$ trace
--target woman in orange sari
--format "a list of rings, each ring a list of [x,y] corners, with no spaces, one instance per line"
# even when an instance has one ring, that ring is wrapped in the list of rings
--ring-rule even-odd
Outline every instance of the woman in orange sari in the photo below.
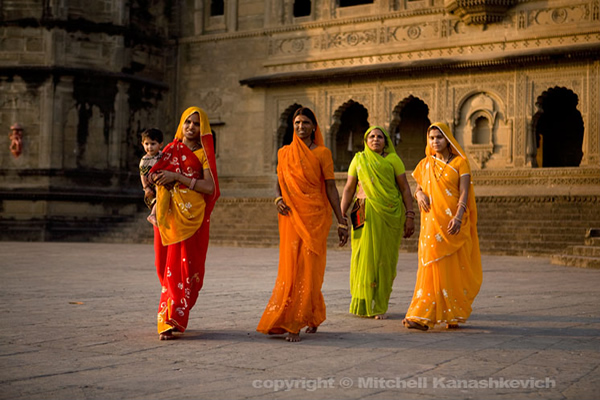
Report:
[[[420,161],[413,173],[417,186],[414,194],[421,211],[421,227],[418,250],[418,268],[416,285],[411,304],[403,321],[404,326],[410,329],[426,330],[444,322],[449,330],[458,328],[460,323],[465,323],[472,311],[471,305],[479,291],[482,280],[481,256],[477,231],[477,213],[469,163],[464,152],[445,123],[435,123],[430,126],[427,133],[426,158]]]
[[[154,228],[155,263],[162,290],[157,317],[159,340],[168,340],[176,338],[175,333],[183,333],[187,327],[190,312],[196,301],[203,284],[206,256],[209,238],[209,222],[211,213],[219,194],[219,190],[214,151],[214,143],[207,115],[201,108],[190,107],[183,113],[173,142],[165,147],[162,158],[150,170],[150,179],[157,185],[156,202],[156,215],[158,223]]]
[[[326,319],[326,308],[321,290],[326,263],[327,239],[331,224],[331,207],[334,211],[338,222],[339,245],[344,246],[348,239],[348,227],[340,208],[339,195],[336,187],[331,152],[325,147],[321,133],[313,112],[307,108],[299,108],[294,115],[294,135],[292,143],[281,148],[278,153],[277,182],[275,203],[278,210],[280,241],[278,274],[272,294],[256,330],[265,334],[288,334],[286,340],[293,342],[300,341],[299,331],[306,326],[306,333],[316,333],[318,326]]]

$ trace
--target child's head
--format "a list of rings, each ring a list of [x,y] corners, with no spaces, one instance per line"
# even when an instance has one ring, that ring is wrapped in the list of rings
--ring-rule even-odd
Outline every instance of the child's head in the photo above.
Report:
[[[151,128],[146,130],[141,133],[141,141],[144,149],[147,155],[152,156],[156,155],[159,151],[162,146],[163,138],[162,131],[155,128]]]

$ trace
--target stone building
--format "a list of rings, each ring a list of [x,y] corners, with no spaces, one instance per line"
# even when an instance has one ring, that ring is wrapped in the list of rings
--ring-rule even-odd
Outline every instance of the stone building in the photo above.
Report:
[[[135,182],[136,135],[143,126],[156,125],[172,133],[182,109],[195,104],[207,110],[217,141],[217,153],[223,196],[214,218],[230,219],[242,208],[254,207],[259,214],[266,214],[275,178],[276,150],[292,136],[290,118],[297,107],[306,106],[315,110],[328,147],[332,150],[340,187],[353,153],[360,149],[365,127],[375,124],[387,127],[409,171],[424,154],[426,126],[435,121],[447,122],[470,157],[479,204],[500,222],[512,215],[515,224],[532,215],[531,224],[541,228],[550,215],[538,215],[534,210],[563,216],[556,229],[570,227],[574,218],[579,221],[573,237],[598,220],[600,201],[600,1],[594,0],[242,0],[132,1],[131,6],[115,0],[94,2],[98,10],[76,5],[84,2],[48,0],[43,2],[2,0],[3,36],[0,123],[7,129],[15,121],[25,126],[23,159],[14,159],[7,150],[0,153],[0,177],[20,208],[26,203],[16,194],[21,186],[53,197],[54,182],[61,182],[63,193],[79,180],[95,190],[86,194],[98,198],[98,184],[85,179],[87,167],[100,174],[105,189],[131,208],[139,193],[129,189]],[[128,214],[127,210],[82,198],[87,207],[117,215]],[[43,3],[35,17],[10,15],[26,3]],[[102,102],[80,100],[98,93],[93,87],[100,86]],[[214,237],[231,238],[232,232],[220,231],[213,224]],[[542,239],[552,246],[565,242],[558,237]],[[46,218],[60,217],[60,211],[47,211]],[[6,219],[9,212],[5,199],[1,216]]]
[[[2,0],[0,4],[0,126],[3,131],[0,154],[0,222],[3,239],[53,240],[86,238],[114,223],[130,218],[137,211],[140,194],[137,165],[142,154],[138,136],[141,129],[155,126],[162,127],[172,124],[169,110],[175,77],[167,72],[175,69],[173,62],[175,52],[168,39],[179,27],[172,23],[171,12],[164,1]],[[16,158],[9,150],[8,130],[15,122],[22,126],[22,153]]]

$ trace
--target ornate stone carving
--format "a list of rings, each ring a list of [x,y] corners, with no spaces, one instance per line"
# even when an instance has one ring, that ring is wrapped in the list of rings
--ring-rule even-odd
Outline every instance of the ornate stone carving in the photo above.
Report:
[[[508,9],[516,4],[518,0],[445,0],[445,6],[448,11],[460,17],[466,24],[485,25],[501,21],[505,18]]]

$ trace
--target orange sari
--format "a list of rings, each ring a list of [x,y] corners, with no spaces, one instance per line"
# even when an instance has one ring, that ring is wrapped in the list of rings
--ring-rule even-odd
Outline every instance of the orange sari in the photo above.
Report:
[[[455,155],[448,164],[434,157],[434,152],[427,143],[427,157],[420,161],[413,173],[415,179],[430,200],[430,212],[421,212],[421,226],[418,251],[418,268],[416,285],[411,303],[405,318],[430,327],[442,323],[452,324],[466,322],[472,311],[471,305],[479,291],[482,280],[482,269],[477,227],[477,211],[472,182],[468,190],[467,208],[463,215],[460,233],[451,236],[447,231],[448,224],[456,213],[459,199],[459,180],[461,176],[472,173],[464,152],[445,124],[436,123],[450,144]]]
[[[326,308],[321,290],[326,263],[327,239],[331,224],[331,210],[325,190],[325,179],[334,179],[333,162],[330,151],[325,147],[319,128],[317,126],[314,141],[318,147],[312,151],[295,134],[292,143],[279,150],[277,172],[283,199],[292,211],[286,216],[279,214],[279,229],[280,237],[278,274],[272,294],[257,328],[258,332],[269,334],[298,333],[304,326],[317,327],[326,319]]]
[[[196,107],[190,107],[183,114],[174,141],[165,148],[161,160],[151,169],[150,174],[163,169],[179,172],[191,178],[197,178],[208,171],[213,177],[215,188],[213,195],[202,194],[191,190],[181,184],[177,183],[171,187],[157,186],[157,218],[159,226],[154,228],[155,263],[159,280],[162,288],[157,318],[158,333],[162,333],[174,329],[183,333],[187,327],[190,311],[195,304],[203,284],[206,256],[209,239],[209,225],[211,213],[220,194],[219,189],[214,150],[214,143],[208,119],[204,111]],[[183,138],[182,129],[184,121],[193,113],[199,113],[202,148],[194,152],[181,142]]]

